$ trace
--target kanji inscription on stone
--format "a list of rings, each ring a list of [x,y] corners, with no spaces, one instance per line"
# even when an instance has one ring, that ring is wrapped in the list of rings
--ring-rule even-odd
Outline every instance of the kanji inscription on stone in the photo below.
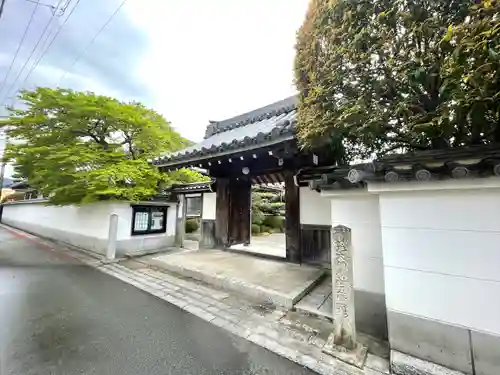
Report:
[[[351,229],[347,227],[339,225],[332,229],[332,266],[333,300],[334,340],[336,345],[341,345],[347,348],[353,348],[356,344],[356,334],[354,304],[353,271],[352,256],[351,233]]]

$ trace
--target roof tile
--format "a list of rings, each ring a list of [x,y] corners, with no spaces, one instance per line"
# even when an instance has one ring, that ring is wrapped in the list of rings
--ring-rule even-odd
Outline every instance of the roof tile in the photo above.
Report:
[[[175,164],[197,156],[215,154],[232,150],[236,150],[242,147],[254,144],[259,144],[266,141],[278,140],[281,138],[285,139],[293,134],[297,117],[296,104],[296,97],[291,97],[281,101],[230,119],[219,122],[211,122],[207,127],[205,139],[199,143],[174,153],[164,155],[153,162],[157,165],[164,165]]]

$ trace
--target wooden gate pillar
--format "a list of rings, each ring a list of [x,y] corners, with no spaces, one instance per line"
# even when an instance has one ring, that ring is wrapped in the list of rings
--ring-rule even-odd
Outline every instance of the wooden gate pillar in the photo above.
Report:
[[[286,257],[287,261],[295,263],[301,263],[301,250],[300,246],[301,242],[300,213],[300,200],[299,187],[295,184],[293,171],[285,171],[285,225],[286,247]]]
[[[229,230],[230,208],[230,180],[227,178],[216,178],[216,211],[215,234],[215,244],[216,248],[224,249],[229,245]]]

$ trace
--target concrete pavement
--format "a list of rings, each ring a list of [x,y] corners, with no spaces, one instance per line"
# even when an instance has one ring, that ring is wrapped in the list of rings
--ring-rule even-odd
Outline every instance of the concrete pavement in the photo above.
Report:
[[[152,374],[312,374],[312,372],[182,310],[174,305],[86,265],[69,256],[37,242],[21,238],[0,227],[0,371],[1,375],[84,374],[118,374],[122,375]],[[103,270],[122,273],[119,265],[111,265]]]

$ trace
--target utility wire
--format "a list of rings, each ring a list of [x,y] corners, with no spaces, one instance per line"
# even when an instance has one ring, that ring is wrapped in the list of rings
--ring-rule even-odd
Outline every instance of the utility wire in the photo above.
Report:
[[[27,65],[33,56],[35,52],[46,33],[51,23],[55,16],[54,12],[46,24],[37,42],[31,51],[29,55],[15,79],[12,83],[7,91],[5,97],[5,101],[8,97],[11,91],[15,86],[20,77],[24,71]]]
[[[100,30],[96,33],[90,42],[75,59],[69,67],[65,71],[60,78],[57,86],[59,87],[62,82],[66,76],[69,70],[71,70],[83,56],[91,46],[97,38],[104,30],[113,19],[116,15],[118,13],[128,0],[123,0],[121,4],[119,6],[103,25]]]
[[[15,61],[24,42],[34,18],[34,16],[39,6],[39,0],[38,0],[32,12],[30,17],[29,22],[24,32],[21,40],[18,46],[14,56],[9,67],[6,75],[0,87],[0,94],[6,83]],[[2,4],[2,10],[3,8],[3,2]]]
[[[6,0],[0,0],[0,18],[1,18],[3,13],[4,7]]]
[[[59,0],[57,4],[55,6],[43,4],[39,3],[40,6],[46,6],[51,8],[52,10],[52,14],[53,14],[49,23],[50,24],[55,17],[54,16],[63,16],[67,8],[73,0],[67,0],[67,2],[61,7],[62,3],[66,0]],[[8,99],[12,99],[15,97],[9,97],[7,91],[5,99],[6,103]],[[21,86],[22,88],[26,82],[28,77],[32,70],[30,70],[30,72]],[[36,3],[40,0],[24,0],[30,2]],[[46,40],[48,40],[49,36],[50,33],[47,33],[47,37]],[[44,32],[40,38],[43,38],[44,34],[46,30],[44,30]],[[42,50],[45,43],[45,40],[42,46]],[[31,57],[31,55],[28,59],[28,61]],[[1,100],[0,103],[2,103]],[[15,81],[14,84],[15,86]]]
[[[75,5],[71,10],[68,15],[64,20],[55,33],[49,43],[43,51],[42,53],[33,65],[32,65],[21,86],[22,87],[25,85],[28,79],[52,46],[69,19],[73,14],[75,10],[78,6],[81,0],[77,0]],[[66,8],[69,4],[69,2],[66,6]]]
[[[25,78],[20,87],[24,87],[29,77],[33,71],[37,64],[41,60],[41,56],[46,52],[46,49],[44,50],[47,41],[50,37],[50,32],[51,31],[47,32],[50,25],[55,18],[55,16],[62,16],[72,0],[70,0],[60,9],[61,5],[64,0],[59,0],[57,4],[53,8],[52,15],[41,36],[37,44],[37,45],[28,59],[27,62],[31,59],[39,43],[41,43],[46,33],[46,37],[42,44],[40,49],[42,53],[36,61],[31,66]],[[5,100],[9,100],[8,92]],[[15,84],[10,87],[15,85]]]
[[[49,8],[55,13],[59,6],[59,4],[56,6],[50,4],[40,3],[38,4],[41,6],[43,6]],[[38,3],[38,0],[25,0],[23,1],[34,3]],[[60,0],[59,3],[61,2]]]

